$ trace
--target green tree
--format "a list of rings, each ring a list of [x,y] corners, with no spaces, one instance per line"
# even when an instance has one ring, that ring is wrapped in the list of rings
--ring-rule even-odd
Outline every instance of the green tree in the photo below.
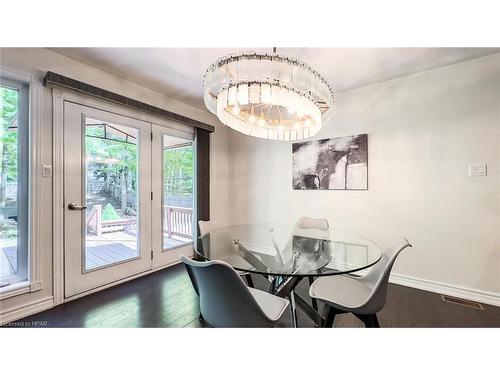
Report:
[[[5,206],[5,196],[6,184],[9,182],[17,182],[17,136],[16,117],[18,109],[18,91],[4,87],[0,87],[0,206]]]
[[[126,211],[127,197],[127,189],[137,191],[136,181],[137,167],[137,154],[138,152],[137,145],[131,143],[127,143],[119,139],[104,139],[104,128],[97,126],[86,126],[86,153],[92,162],[98,164],[99,168],[95,169],[91,178],[101,178],[105,181],[107,185],[113,183],[121,188],[121,198],[120,196],[122,214]]]
[[[193,175],[194,171],[193,154],[193,147],[191,146],[182,147],[169,149],[165,149],[163,154],[164,158],[163,168],[164,172],[164,188],[167,192],[171,192],[178,194],[192,195],[193,191]]]
[[[103,138],[95,138],[91,136],[103,136],[101,128],[95,127],[86,127],[86,147],[87,155],[91,156],[95,159],[100,158],[104,161],[112,161],[111,163],[107,163],[107,173],[118,173],[125,169],[135,175],[137,171],[137,145]]]

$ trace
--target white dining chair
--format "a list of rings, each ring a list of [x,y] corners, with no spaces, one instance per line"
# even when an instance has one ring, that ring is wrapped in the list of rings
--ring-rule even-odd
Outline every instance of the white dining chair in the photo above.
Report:
[[[326,232],[330,227],[328,220],[323,218],[313,218],[304,216],[299,218],[295,226],[300,229],[314,229]],[[311,297],[312,305],[315,310],[318,310],[317,301]],[[313,284],[314,280],[314,276],[308,276],[309,287]]]
[[[325,303],[327,307],[326,314],[325,327],[332,327],[336,314],[348,313],[352,313],[362,321],[366,327],[380,327],[376,314],[382,310],[385,305],[389,278],[392,267],[398,255],[405,249],[412,246],[407,239],[403,239],[396,242],[387,244],[383,246],[383,253],[381,258],[371,269],[368,273],[363,276],[353,278],[346,275],[331,276],[319,277],[311,286],[309,292],[310,296]]]
[[[218,222],[214,221],[206,221],[200,220],[198,222],[200,234],[200,236],[204,236],[205,234],[209,233],[214,230],[219,229],[221,226]],[[248,272],[236,270],[237,273],[242,277],[244,277],[248,285],[249,286],[253,288],[254,286],[252,278],[250,273]],[[235,262],[239,261],[235,258]]]
[[[215,221],[209,221],[199,220],[198,223],[199,228],[200,236],[203,236],[208,233],[214,230],[221,228],[222,226],[219,222]]]
[[[200,312],[206,322],[213,327],[273,327],[290,304],[286,299],[246,286],[235,270],[227,263],[220,261],[197,262],[181,254],[180,259],[184,264],[189,273],[195,281],[199,292],[200,300]]]
[[[300,217],[298,220],[296,225],[301,229],[315,229],[323,231],[326,231],[330,228],[329,223],[327,219],[321,218]]]

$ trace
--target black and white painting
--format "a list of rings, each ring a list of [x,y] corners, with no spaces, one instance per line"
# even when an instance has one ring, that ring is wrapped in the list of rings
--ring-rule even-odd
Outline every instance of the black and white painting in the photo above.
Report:
[[[367,133],[358,135],[310,141],[292,144],[292,153],[293,165],[292,169],[293,181],[293,188],[297,190],[366,190],[368,186],[368,148]]]

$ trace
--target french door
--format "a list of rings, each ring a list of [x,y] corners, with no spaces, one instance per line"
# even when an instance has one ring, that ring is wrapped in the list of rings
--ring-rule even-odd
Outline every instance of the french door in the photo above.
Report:
[[[193,255],[192,242],[196,236],[195,197],[195,170],[193,138],[193,134],[156,125],[152,126],[153,141],[152,167],[155,172],[152,179],[153,191],[153,249],[154,247],[153,267],[158,268],[176,262],[181,254],[188,256]]]
[[[68,102],[64,104],[64,141],[65,259],[65,294],[66,298],[151,269],[151,149],[151,124],[142,121]]]
[[[64,221],[65,225],[64,268],[65,298],[70,298],[120,280],[177,262],[180,254],[192,255],[192,235],[195,231],[194,202],[194,154],[192,133],[143,121],[71,102],[64,102]]]

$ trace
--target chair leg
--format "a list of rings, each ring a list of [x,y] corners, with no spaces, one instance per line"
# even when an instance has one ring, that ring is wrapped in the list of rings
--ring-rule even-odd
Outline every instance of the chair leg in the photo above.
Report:
[[[247,283],[249,287],[253,288],[254,286],[252,278],[250,274],[246,274],[245,277]]]
[[[317,312],[318,310],[317,300],[311,297],[312,302],[312,306]],[[308,276],[309,284],[310,288],[314,281],[314,277],[312,276]]]
[[[296,307],[295,300],[295,294],[294,290],[292,290],[289,295],[290,305],[291,319],[292,327],[294,328],[298,328],[298,323]]]
[[[364,323],[366,328],[380,328],[380,326],[376,314],[367,314],[369,315],[361,314],[353,314]]]
[[[334,320],[336,315],[336,310],[330,306],[327,306],[326,315],[326,319],[325,319],[323,327],[324,327],[328,328],[333,327]]]

